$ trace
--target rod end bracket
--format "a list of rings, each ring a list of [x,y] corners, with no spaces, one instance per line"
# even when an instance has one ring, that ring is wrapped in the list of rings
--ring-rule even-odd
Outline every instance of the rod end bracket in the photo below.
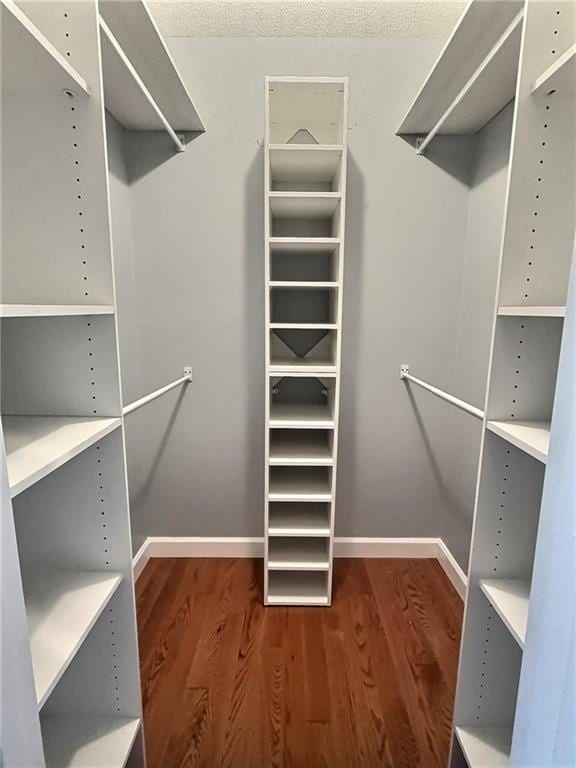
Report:
[[[192,367],[188,366],[184,368],[184,375],[190,383],[192,380]]]
[[[406,364],[401,364],[400,369],[400,379],[403,380],[410,372],[410,366]]]

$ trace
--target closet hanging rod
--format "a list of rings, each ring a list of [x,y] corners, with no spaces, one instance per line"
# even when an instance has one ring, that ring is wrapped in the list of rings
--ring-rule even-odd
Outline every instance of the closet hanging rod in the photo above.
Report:
[[[152,393],[137,400],[123,408],[123,415],[125,416],[129,414],[161,396],[173,389],[183,384],[189,383],[192,379],[192,367],[184,367],[184,376],[173,382],[157,390]]]
[[[470,414],[480,419],[484,419],[484,412],[480,409],[433,386],[417,378],[410,374],[410,366],[405,364],[400,366],[400,377],[402,381],[414,383],[449,403]]]

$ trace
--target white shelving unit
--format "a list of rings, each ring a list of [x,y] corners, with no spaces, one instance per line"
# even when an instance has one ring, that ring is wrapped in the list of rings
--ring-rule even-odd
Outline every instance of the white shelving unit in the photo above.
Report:
[[[496,3],[487,3],[482,0],[470,0],[452,34],[398,130],[399,135],[413,135],[420,137],[416,143],[418,155],[423,153],[436,135],[476,134],[508,103],[514,98],[517,78],[522,26],[523,0],[501,0]]]
[[[265,604],[270,605],[329,605],[331,600],[332,558],[337,457],[343,258],[343,238],[345,226],[347,78],[319,78],[267,77],[266,86],[265,180],[266,358],[265,513],[266,546],[265,563]]]
[[[467,596],[454,718],[455,730],[451,760],[452,767],[488,768],[526,764],[515,760],[516,727],[527,729],[518,722],[517,698],[525,645],[529,645],[534,556],[539,536],[542,493],[548,466],[550,435],[574,238],[576,184],[573,171],[576,152],[576,111],[574,81],[576,6],[571,2],[545,3],[527,0],[523,9],[522,41],[515,98],[514,125],[501,253],[498,297],[495,315],[479,477],[476,499]],[[496,23],[506,4],[483,4]],[[460,24],[474,11],[471,2]],[[483,39],[486,30],[477,29],[477,39]],[[449,62],[440,60],[436,68],[448,66]]]
[[[1,369],[3,543],[2,613],[11,630],[3,638],[2,675],[15,690],[14,722],[2,746],[7,764],[66,768],[119,768],[145,765],[121,396],[119,374],[104,102],[130,130],[166,130],[179,150],[186,141],[175,132],[204,130],[192,101],[143,2],[16,3],[2,0],[2,114],[3,200],[0,317],[2,362]],[[5,659],[17,664],[17,680],[10,681]]]

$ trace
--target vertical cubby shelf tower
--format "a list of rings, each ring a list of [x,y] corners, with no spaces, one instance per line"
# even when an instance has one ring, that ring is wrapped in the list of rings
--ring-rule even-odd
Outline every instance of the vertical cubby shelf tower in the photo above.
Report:
[[[265,601],[267,605],[329,605],[331,601],[332,561],[337,454],[345,213],[348,79],[344,77],[327,78],[267,77],[266,84],[265,173],[266,369],[265,500]]]
[[[576,19],[575,3],[526,1],[504,228],[501,255],[498,300],[495,319],[469,575],[469,582],[455,710],[455,738],[451,765],[489,768],[516,764],[514,722],[530,601],[532,575],[548,449],[574,235],[576,111]]]

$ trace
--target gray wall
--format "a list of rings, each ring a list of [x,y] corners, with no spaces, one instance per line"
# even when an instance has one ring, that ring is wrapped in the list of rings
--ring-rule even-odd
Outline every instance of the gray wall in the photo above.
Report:
[[[428,158],[422,158],[394,132],[443,41],[352,39],[171,39],[172,51],[207,126],[207,133],[191,140],[184,155],[173,155],[166,136],[131,134],[125,141],[134,242],[133,285],[119,279],[121,349],[138,350],[138,356],[121,354],[125,382],[138,382],[128,399],[145,393],[176,377],[185,363],[194,365],[194,381],[183,394],[170,394],[141,413],[140,421],[128,424],[135,542],[147,535],[262,535],[264,336],[263,293],[263,84],[265,74],[350,75],[349,161],[340,454],[336,533],[342,536],[442,536],[454,544],[459,562],[465,563],[472,499],[464,500],[470,481],[454,492],[459,503],[449,504],[453,446],[470,439],[443,404],[418,391],[411,397],[398,379],[399,364],[409,362],[416,373],[452,390],[456,368],[479,364],[483,377],[492,303],[484,313],[483,296],[492,290],[495,274],[477,286],[477,274],[492,273],[493,260],[482,261],[483,198],[492,206],[491,177],[498,174],[486,159],[486,194],[470,195],[476,141],[469,138],[435,140]],[[483,316],[468,313],[469,300],[477,289],[482,296]],[[470,222],[478,218],[478,236],[466,233],[470,202]],[[136,306],[136,324],[121,307],[127,302]],[[482,390],[475,377],[476,387],[468,397],[477,399]],[[478,344],[471,348],[464,339],[478,336]],[[117,262],[125,259],[117,247]]]

